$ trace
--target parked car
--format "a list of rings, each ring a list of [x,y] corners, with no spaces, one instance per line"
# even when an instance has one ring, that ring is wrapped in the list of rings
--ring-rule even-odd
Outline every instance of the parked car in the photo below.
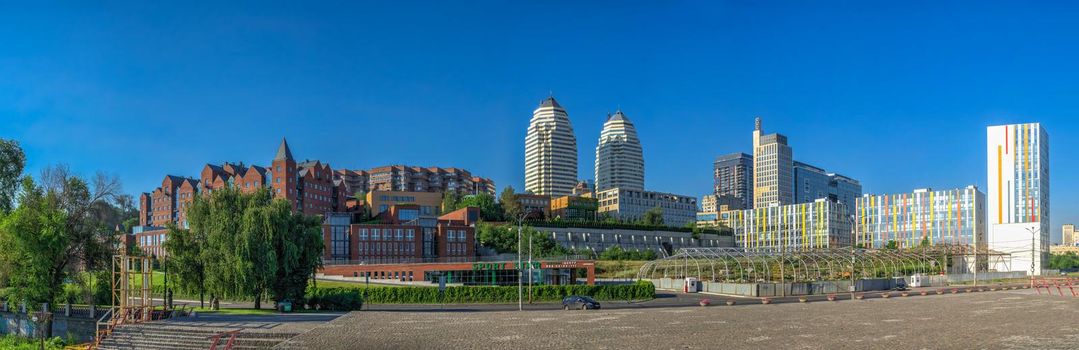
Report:
[[[593,309],[600,309],[601,307],[600,303],[593,299],[589,297],[585,296],[569,296],[564,298],[562,302],[562,306],[563,310],[578,309],[578,310]]]

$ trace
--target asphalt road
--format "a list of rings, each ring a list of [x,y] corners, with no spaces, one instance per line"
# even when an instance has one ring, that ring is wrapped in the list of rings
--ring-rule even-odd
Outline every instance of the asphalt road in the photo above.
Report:
[[[549,310],[546,303],[529,312],[500,311],[505,305],[458,306],[449,312],[400,308],[352,312],[313,329],[278,346],[282,349],[674,349],[1022,349],[1077,349],[1079,341],[1079,298],[1037,295],[1032,290],[1015,290],[919,296],[881,298],[875,293],[865,300],[815,301],[800,304],[795,298],[785,303],[766,305],[744,299],[735,306],[721,305],[729,298],[697,295],[677,295],[648,302],[627,304],[605,303],[603,310],[583,311]],[[716,300],[711,307],[689,306],[702,297]]]

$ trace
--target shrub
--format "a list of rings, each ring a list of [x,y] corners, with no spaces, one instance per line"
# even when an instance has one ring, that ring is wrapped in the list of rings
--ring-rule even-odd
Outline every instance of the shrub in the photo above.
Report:
[[[361,310],[363,303],[363,298],[360,290],[347,288],[309,288],[307,292],[308,296],[306,304],[310,308],[316,308],[320,310],[343,311]]]
[[[458,286],[446,288],[444,295],[440,295],[437,287],[368,287],[346,288],[309,288],[310,297],[308,305],[321,307],[322,300],[330,291],[345,290],[362,294],[361,301],[386,304],[415,304],[454,303],[506,303],[518,301],[517,286]],[[655,298],[655,286],[648,282],[641,281],[633,284],[623,285],[601,285],[597,286],[579,285],[567,285],[555,286],[549,285],[533,286],[533,301],[559,301],[566,296],[573,295],[590,296],[598,300],[640,300]]]

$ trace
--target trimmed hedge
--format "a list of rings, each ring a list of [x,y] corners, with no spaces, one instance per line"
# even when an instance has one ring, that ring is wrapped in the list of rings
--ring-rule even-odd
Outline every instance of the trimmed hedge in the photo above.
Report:
[[[662,226],[631,223],[615,223],[599,221],[590,221],[572,220],[564,221],[549,220],[545,221],[526,221],[525,224],[536,228],[584,228],[607,229],[620,229],[646,231],[658,231],[679,232],[692,233],[694,229],[685,227]],[[729,228],[697,228],[703,234],[712,234],[720,236],[733,236],[733,231]]]
[[[446,288],[444,297],[440,299],[438,288],[432,287],[368,287],[346,288],[310,288],[308,293],[312,295],[322,295],[318,293],[330,293],[329,290],[352,290],[363,295],[362,301],[384,304],[420,304],[453,303],[506,303],[518,301],[518,290],[516,286],[456,286]],[[642,300],[655,298],[655,289],[653,284],[643,281],[632,284],[624,285],[601,285],[597,286],[579,285],[568,285],[554,286],[548,285],[532,286],[533,301],[560,301],[565,297],[571,295],[590,296],[598,300]]]
[[[342,288],[308,288],[307,293],[307,303],[308,308],[316,308],[320,310],[344,311],[361,310],[363,303],[363,298],[360,290],[356,289]]]

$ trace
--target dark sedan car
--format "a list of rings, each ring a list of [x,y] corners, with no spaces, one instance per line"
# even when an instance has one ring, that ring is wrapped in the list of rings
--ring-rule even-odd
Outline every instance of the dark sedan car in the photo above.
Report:
[[[600,303],[593,299],[589,297],[585,296],[570,296],[563,299],[562,306],[563,310],[578,309],[576,310],[595,309],[600,309],[601,307]]]

